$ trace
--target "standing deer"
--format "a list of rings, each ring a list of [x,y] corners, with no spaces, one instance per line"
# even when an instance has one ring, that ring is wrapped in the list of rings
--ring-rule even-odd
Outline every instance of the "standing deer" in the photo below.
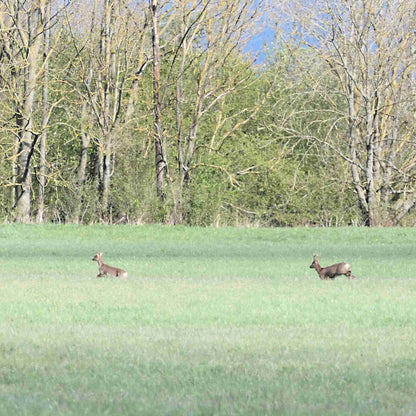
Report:
[[[323,267],[320,265],[318,255],[314,254],[312,263],[309,268],[314,268],[317,272],[321,280],[333,279],[337,276],[344,275],[351,279],[356,278],[351,273],[351,266],[347,263],[338,263],[327,267]]]
[[[101,277],[109,275],[110,276],[122,278],[127,278],[129,274],[125,271],[121,269],[109,266],[109,265],[104,264],[104,263],[102,259],[103,252],[99,252],[101,253],[96,253],[96,254],[92,259],[92,261],[97,261],[99,268],[99,273],[96,277]]]

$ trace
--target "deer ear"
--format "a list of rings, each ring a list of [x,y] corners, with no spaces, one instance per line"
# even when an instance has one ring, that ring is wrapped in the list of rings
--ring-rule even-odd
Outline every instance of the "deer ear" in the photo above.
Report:
[[[103,252],[100,252],[99,254],[100,258],[103,254]]]

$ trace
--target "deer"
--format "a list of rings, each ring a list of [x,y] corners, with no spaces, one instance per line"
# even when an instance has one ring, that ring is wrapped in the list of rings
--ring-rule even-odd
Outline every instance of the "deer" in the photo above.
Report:
[[[313,261],[309,268],[314,268],[317,272],[321,280],[334,279],[336,276],[343,275],[347,276],[350,279],[355,279],[351,272],[351,266],[347,263],[339,263],[326,267],[322,267],[319,262],[319,258],[317,254],[313,254]]]
[[[129,277],[127,271],[114,267],[104,264],[103,260],[102,259],[103,252],[98,253],[98,251],[95,256],[92,259],[92,261],[97,261],[99,268],[99,273],[96,278],[101,277],[110,276],[114,277],[125,278]]]

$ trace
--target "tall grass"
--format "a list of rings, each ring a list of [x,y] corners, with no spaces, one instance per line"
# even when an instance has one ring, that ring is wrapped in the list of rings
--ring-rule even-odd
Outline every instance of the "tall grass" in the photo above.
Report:
[[[416,413],[416,288],[415,229],[207,229],[182,227],[36,226],[0,226],[0,415],[259,415],[364,414],[407,415]],[[314,251],[320,252],[323,265],[348,260],[357,279],[352,281],[342,277],[323,283],[309,266]],[[99,267],[90,260],[96,251],[104,251],[104,262],[128,270],[129,280],[95,279]]]

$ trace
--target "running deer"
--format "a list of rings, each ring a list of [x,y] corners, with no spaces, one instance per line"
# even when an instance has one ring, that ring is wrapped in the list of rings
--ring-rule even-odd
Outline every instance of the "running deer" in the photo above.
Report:
[[[319,262],[319,258],[318,255],[314,254],[312,263],[309,268],[314,268],[317,272],[321,280],[333,279],[337,276],[344,275],[351,279],[356,278],[351,273],[351,266],[347,263],[339,263],[326,267],[322,267]]]
[[[97,261],[99,268],[99,274],[96,276],[99,277],[110,276],[122,278],[127,278],[129,274],[125,271],[121,269],[109,266],[109,265],[104,264],[103,260],[102,259],[103,252],[99,252],[101,253],[96,253],[96,254],[92,259],[92,261]]]

